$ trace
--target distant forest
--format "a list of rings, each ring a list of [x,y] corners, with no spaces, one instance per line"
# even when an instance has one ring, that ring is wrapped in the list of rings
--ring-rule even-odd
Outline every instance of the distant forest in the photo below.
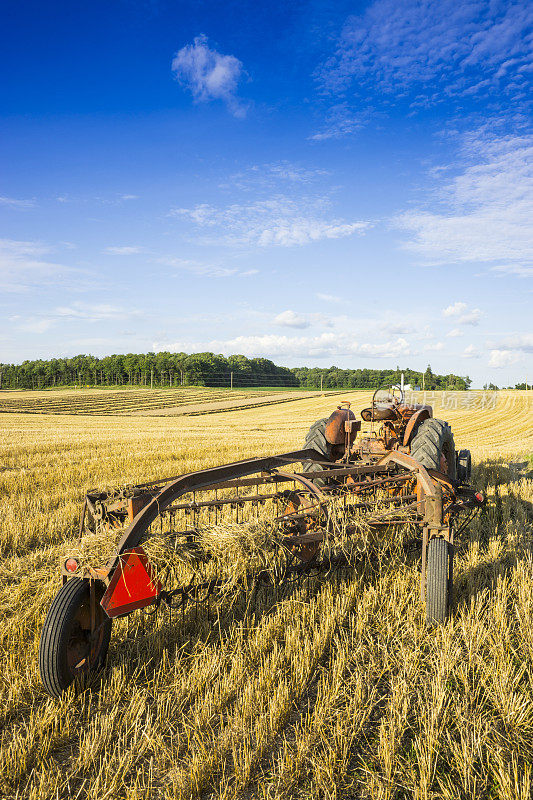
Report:
[[[278,366],[268,359],[260,358],[249,359],[242,355],[224,356],[211,353],[194,354],[161,352],[142,354],[110,355],[100,359],[89,355],[79,355],[71,358],[25,361],[20,364],[0,364],[0,388],[38,389],[68,386],[150,386],[159,387],[196,386],[245,388],[262,387],[333,389],[338,388],[374,388],[399,382],[403,370],[406,384],[427,389],[469,389],[471,378],[454,375],[435,375],[429,365],[424,373],[407,369],[402,370],[352,369],[305,367],[289,368]]]

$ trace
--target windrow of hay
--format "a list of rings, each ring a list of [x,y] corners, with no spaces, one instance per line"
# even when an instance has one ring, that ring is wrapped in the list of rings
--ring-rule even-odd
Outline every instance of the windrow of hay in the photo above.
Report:
[[[269,572],[274,583],[280,581],[295,549],[284,541],[289,532],[283,525],[283,521],[273,516],[274,510],[272,506],[250,519],[232,523],[229,518],[219,524],[199,525],[183,533],[173,530],[166,531],[164,522],[142,542],[154,571],[154,576],[166,587],[186,587],[192,583],[218,578],[222,581],[227,592],[248,584],[259,573]],[[376,546],[398,548],[415,528],[409,521],[409,511],[401,507],[391,507],[386,492],[377,492],[372,499],[373,507],[369,510],[350,507],[345,498],[333,497],[318,507],[310,518],[311,530],[322,531],[324,538],[319,553],[319,559],[333,559],[343,555],[349,564]],[[96,533],[87,533],[64,554],[77,559],[82,568],[103,566],[114,552],[119,532],[101,524]]]

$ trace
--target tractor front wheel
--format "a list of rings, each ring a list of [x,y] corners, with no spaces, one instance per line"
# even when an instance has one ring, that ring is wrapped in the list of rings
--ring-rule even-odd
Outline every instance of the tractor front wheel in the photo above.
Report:
[[[442,623],[446,621],[451,600],[453,575],[453,550],[449,542],[442,538],[431,538],[427,550],[426,595],[426,619],[429,624]]]
[[[94,583],[94,609],[91,611],[91,590],[89,581],[74,577],[66,582],[56,595],[48,612],[41,634],[39,650],[39,670],[44,687],[50,695],[57,697],[78,677],[90,671],[98,671],[104,664],[110,640],[112,621],[105,613],[100,605],[104,587],[99,583]]]

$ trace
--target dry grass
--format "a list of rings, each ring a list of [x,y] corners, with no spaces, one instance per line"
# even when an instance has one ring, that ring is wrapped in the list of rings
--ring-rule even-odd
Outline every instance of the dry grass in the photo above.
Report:
[[[125,390],[107,389],[30,391],[0,391],[0,412],[39,414],[79,414],[102,415],[129,414],[144,416],[170,416],[194,415],[246,408],[274,405],[312,396],[320,393],[298,390],[288,391],[268,389],[245,390],[241,389],[185,388],[161,389],[131,388]]]
[[[525,393],[501,393],[498,406],[475,412],[459,408],[435,414],[451,421],[458,446],[470,446],[475,456],[477,485],[486,491],[490,502],[457,551],[455,614],[447,626],[428,631],[418,597],[418,558],[388,551],[379,559],[302,586],[276,603],[265,594],[249,609],[243,596],[224,606],[219,617],[190,613],[180,618],[135,616],[116,625],[103,683],[78,696],[72,690],[60,701],[50,700],[43,692],[35,667],[39,630],[58,583],[57,560],[73,544],[81,497],[88,488],[175,474],[231,460],[298,447],[310,422],[331,410],[332,399],[315,397],[284,405],[187,419],[3,415],[2,471],[0,475],[0,655],[0,797],[42,800],[57,798],[310,798],[530,798],[532,790],[533,730],[533,484],[526,458],[532,450],[531,406]],[[370,399],[357,393],[353,399],[361,407]]]

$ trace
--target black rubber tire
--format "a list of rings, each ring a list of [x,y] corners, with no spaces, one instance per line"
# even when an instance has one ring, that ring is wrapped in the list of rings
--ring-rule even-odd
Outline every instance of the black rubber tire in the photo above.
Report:
[[[75,577],[68,580],[57,593],[50,607],[42,629],[39,648],[39,669],[42,682],[47,692],[57,698],[68,688],[75,678],[68,666],[67,655],[67,648],[72,627],[80,608],[89,600],[90,592],[88,581]],[[91,672],[98,672],[104,666],[111,634],[112,621],[102,610],[103,628],[100,647],[94,662],[91,666]],[[103,588],[97,584],[97,599],[102,596]]]
[[[453,582],[453,563],[452,548],[446,540],[441,538],[432,538],[429,543],[427,553],[426,596],[426,619],[429,624],[444,623],[447,619],[451,598]]]
[[[462,449],[457,454],[457,479],[461,481],[461,483],[468,483],[471,477],[471,452],[467,449]]]
[[[437,419],[431,418],[422,421],[416,430],[415,434],[411,441],[411,456],[426,468],[441,470],[441,455],[445,456],[448,468],[447,473],[450,478],[456,479],[456,458],[453,434],[448,423]]]

